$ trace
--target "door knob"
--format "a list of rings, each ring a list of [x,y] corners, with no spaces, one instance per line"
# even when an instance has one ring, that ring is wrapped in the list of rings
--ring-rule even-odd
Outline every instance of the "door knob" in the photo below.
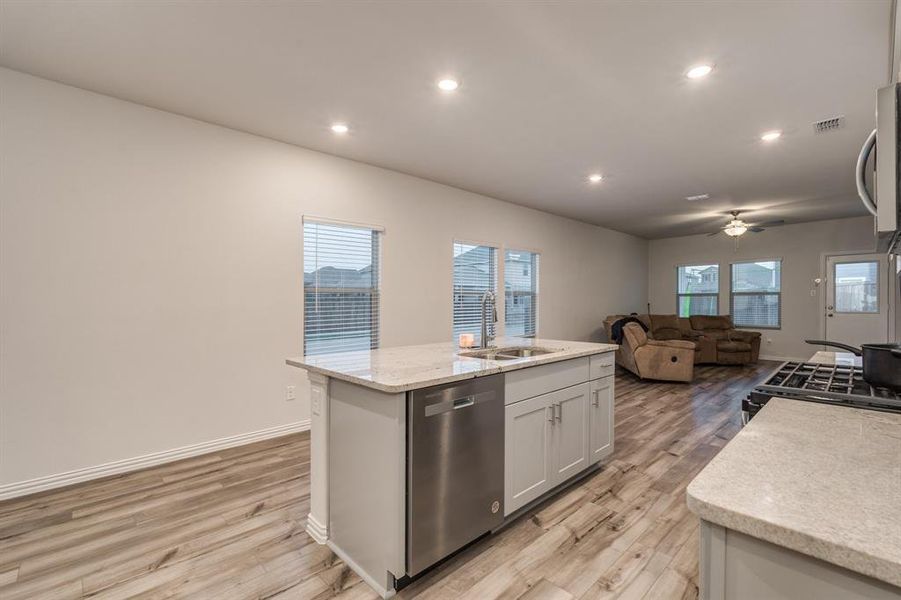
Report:
[[[829,313],[828,312],[827,317],[833,317],[833,313]]]
[[[834,306],[830,305],[828,307],[827,305],[827,310],[831,310],[830,311],[834,309]]]

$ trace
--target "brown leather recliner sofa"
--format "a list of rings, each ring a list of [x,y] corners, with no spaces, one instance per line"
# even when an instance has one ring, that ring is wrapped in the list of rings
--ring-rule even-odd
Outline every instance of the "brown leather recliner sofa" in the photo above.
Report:
[[[647,336],[652,339],[663,340],[679,340],[690,341],[695,344],[694,364],[743,364],[758,362],[761,335],[757,332],[735,329],[730,316],[705,316],[679,317],[674,314],[640,314],[634,316],[648,329]],[[629,315],[610,315],[605,319],[604,324],[608,339],[612,339],[612,324]],[[617,363],[625,366],[618,352]]]
[[[689,318],[692,329],[700,334],[705,339],[702,343],[716,350],[716,364],[743,364],[754,363],[758,362],[761,339],[761,334],[757,332],[735,329],[730,315],[707,316],[701,315],[694,315]]]
[[[691,382],[693,375],[695,346],[693,342],[682,340],[658,340],[648,338],[642,327],[636,323],[628,323],[623,330],[623,339],[618,353],[621,366],[643,379],[650,379],[668,381]]]

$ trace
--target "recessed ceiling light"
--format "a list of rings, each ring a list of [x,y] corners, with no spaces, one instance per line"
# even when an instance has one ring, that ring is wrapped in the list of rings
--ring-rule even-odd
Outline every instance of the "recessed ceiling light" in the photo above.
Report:
[[[709,194],[701,194],[697,195],[687,196],[685,199],[688,201],[697,201],[706,200],[710,198]]]
[[[455,91],[459,86],[459,81],[449,78],[440,80],[437,85],[441,90],[446,92]]]
[[[602,181],[603,179],[603,175],[599,174],[595,173],[597,174],[592,174],[588,176],[588,178],[589,182],[593,183],[597,183]]]
[[[691,68],[687,71],[686,75],[688,78],[695,79],[702,78],[710,74],[713,69],[713,65],[698,65]]]
[[[349,127],[345,124],[341,123],[336,123],[331,125],[331,129],[333,133],[340,134],[345,134],[349,131]]]
[[[776,140],[782,136],[782,130],[772,130],[763,133],[760,137],[761,141],[770,142]]]

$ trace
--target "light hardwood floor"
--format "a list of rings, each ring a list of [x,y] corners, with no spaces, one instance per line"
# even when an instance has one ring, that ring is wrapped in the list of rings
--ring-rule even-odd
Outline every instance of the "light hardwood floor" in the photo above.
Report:
[[[270,598],[289,599],[374,598],[376,594],[327,549],[314,543],[302,529],[309,502],[309,434],[297,434],[50,492],[0,503],[0,596],[3,600],[73,598]],[[481,540],[399,592],[399,597],[424,599],[491,598],[567,600],[573,598],[696,598],[698,549],[697,521],[685,506],[684,487],[740,428],[740,399],[777,364],[762,363],[754,367],[699,367],[691,385],[642,382],[624,372],[616,375],[616,453],[602,470],[522,516],[501,532]]]

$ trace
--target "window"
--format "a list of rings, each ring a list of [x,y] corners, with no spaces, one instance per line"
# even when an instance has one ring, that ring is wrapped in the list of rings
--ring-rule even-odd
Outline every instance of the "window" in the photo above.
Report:
[[[878,313],[878,277],[879,263],[875,261],[867,261],[865,262],[858,262],[836,263],[834,276],[835,288],[835,311],[845,313]]]
[[[497,249],[489,246],[474,245],[455,241],[453,248],[453,335],[455,340],[460,333],[471,333],[479,335],[481,323],[481,298],[486,291],[497,292]],[[494,327],[489,321],[489,334],[494,334]]]
[[[539,257],[537,253],[509,249],[505,251],[504,264],[505,294],[505,333],[510,336],[527,337],[537,336],[538,287],[538,267]]]
[[[781,260],[766,260],[761,261],[734,263],[732,267],[731,282],[731,313],[734,324],[739,327],[747,327],[777,329],[781,327]]]
[[[377,348],[379,343],[379,253],[380,231],[374,228],[304,220],[304,354],[308,355]]]
[[[688,317],[692,315],[718,315],[719,293],[719,266],[715,264],[708,265],[696,265],[678,266],[677,271],[677,312],[679,317]]]

